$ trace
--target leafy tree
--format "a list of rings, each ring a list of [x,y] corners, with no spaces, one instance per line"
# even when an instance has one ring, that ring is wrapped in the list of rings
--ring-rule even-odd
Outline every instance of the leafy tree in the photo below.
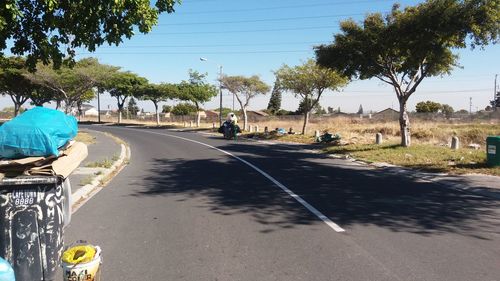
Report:
[[[128,103],[127,107],[127,111],[129,115],[136,117],[140,110],[134,97],[131,97]]]
[[[118,123],[121,123],[122,119],[123,108],[128,97],[140,94],[140,88],[148,83],[147,79],[139,76],[131,72],[116,71],[112,73],[109,78],[98,85],[103,91],[107,91],[112,97],[116,98],[117,102],[118,112]]]
[[[300,97],[306,106],[303,114],[304,116],[304,121],[302,130],[302,134],[306,134],[308,125],[310,112],[318,103],[323,93],[327,90],[335,91],[347,84],[347,79],[334,71],[317,65],[314,60],[311,59],[302,65],[291,67],[285,65],[275,72],[276,76],[279,77],[282,89],[293,92],[296,97]]]
[[[196,108],[196,126],[199,127],[201,118],[200,111],[200,105],[204,103],[209,101],[218,94],[218,92],[215,86],[208,84],[205,80],[207,74],[202,74],[196,71],[189,70],[189,77],[190,77],[188,81],[182,81],[179,87],[179,99],[192,102]]]
[[[39,87],[33,98],[33,102],[40,98],[39,102],[44,101],[50,96],[59,103],[64,100],[66,112],[69,113],[73,107],[77,106],[87,100],[91,100],[94,96],[93,88],[99,85],[100,81],[104,80],[114,68],[106,65],[102,65],[94,58],[86,58],[77,62],[73,68],[66,64],[62,65],[59,69],[55,69],[50,65],[39,64],[36,72],[23,74],[26,78]]]
[[[159,14],[163,12],[174,13],[174,5],[181,0],[157,0],[153,7],[149,0],[124,0],[120,1],[112,0],[89,1],[81,0],[53,0],[41,1],[19,0],[4,0],[0,6],[0,51],[7,48],[7,42],[12,42],[10,52],[17,55],[27,55],[27,62],[31,67],[35,67],[37,61],[41,60],[45,65],[52,61],[57,68],[65,57],[71,60],[75,54],[74,49],[81,47],[93,51],[99,46],[105,43],[119,45],[124,37],[131,38],[137,30],[142,33],[149,33],[153,26],[157,24]]]
[[[470,112],[464,109],[461,109],[456,112],[456,113],[464,115],[462,114],[469,114]]]
[[[362,115],[364,112],[362,104],[360,104],[357,114]]]
[[[164,83],[160,84],[149,84],[145,85],[140,88],[140,95],[142,99],[146,99],[152,101],[155,108],[156,122],[158,126],[160,123],[160,117],[158,108],[160,102],[179,97],[179,90],[178,86],[174,84],[169,84]],[[165,106],[163,109],[165,110]]]
[[[163,105],[162,109],[162,113],[170,113],[172,110],[172,106],[168,105]]]
[[[31,104],[37,106],[43,106],[43,104],[47,103],[53,100],[54,100],[57,95],[57,93],[50,89],[49,88],[38,85],[34,88],[34,90],[30,96]]]
[[[453,49],[471,46],[483,46],[491,42],[495,43],[498,39],[500,31],[498,20],[500,13],[497,1],[469,0],[429,0],[418,5],[401,10],[398,5],[394,5],[392,12],[385,17],[378,13],[368,15],[361,25],[352,20],[342,21],[341,26],[341,33],[335,35],[333,43],[316,47],[316,56],[319,64],[336,70],[351,78],[369,79],[376,78],[394,87],[400,106],[400,115],[401,145],[406,147],[411,145],[410,134],[410,123],[407,111],[407,102],[425,77],[442,75],[450,72],[453,67],[457,65],[458,56],[453,53]]]
[[[222,86],[230,92],[235,96],[238,102],[243,113],[244,120],[243,128],[247,131],[248,121],[247,109],[251,100],[257,96],[266,94],[270,89],[270,88],[267,84],[260,80],[258,76],[255,75],[250,77],[238,76],[223,76],[221,79]]]
[[[316,114],[325,114],[326,112],[322,107],[319,102],[315,104],[313,108],[311,109],[309,108],[313,107],[310,105],[314,102],[311,100],[307,100],[308,105],[307,103],[306,105],[306,100],[302,100],[299,104],[299,106],[295,113],[303,115],[303,114],[307,113],[308,109],[311,113]]]
[[[17,57],[11,57],[7,58],[0,58],[0,94],[9,96],[14,104],[14,112],[13,110],[14,117],[20,113],[20,109],[23,104],[30,98],[32,92],[34,91],[35,87],[29,80],[25,78],[23,74],[27,72],[24,67],[24,59]]]
[[[281,106],[282,99],[282,95],[280,87],[280,83],[279,79],[276,79],[273,89],[271,93],[271,97],[268,104],[267,109],[267,110],[270,114],[274,115],[280,110]]]
[[[335,111],[336,110],[332,107],[327,107],[327,110],[328,114],[333,114]]]
[[[175,115],[180,116],[189,115],[196,112],[197,110],[196,106],[190,103],[179,103],[173,107],[172,112]]]
[[[442,109],[442,105],[439,103],[431,101],[427,101],[423,102],[420,102],[416,104],[416,112],[419,113],[436,113]]]
[[[453,117],[452,116],[454,112],[454,108],[447,104],[442,104],[441,107],[441,111],[445,116],[447,118]]]

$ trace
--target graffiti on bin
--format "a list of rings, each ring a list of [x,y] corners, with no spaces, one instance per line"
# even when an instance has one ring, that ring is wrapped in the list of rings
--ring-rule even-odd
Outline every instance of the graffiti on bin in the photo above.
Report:
[[[0,193],[0,205],[5,211],[3,220],[5,224],[0,235],[7,241],[12,241],[6,244],[1,251],[6,260],[10,261],[16,271],[16,280],[20,272],[31,272],[29,276],[33,277],[32,269],[39,269],[44,271],[34,274],[38,276],[54,275],[60,262],[56,259],[52,259],[47,257],[60,257],[63,250],[63,241],[62,228],[64,217],[62,204],[63,196],[63,190],[61,185],[42,185],[31,185],[31,188],[15,188],[7,192],[3,189]]]

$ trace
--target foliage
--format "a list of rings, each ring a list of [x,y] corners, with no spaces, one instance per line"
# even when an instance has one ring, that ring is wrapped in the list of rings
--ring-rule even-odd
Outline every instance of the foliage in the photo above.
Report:
[[[280,87],[280,83],[279,79],[276,79],[267,108],[267,112],[272,115],[276,115],[277,112],[281,109],[282,95]]]
[[[302,134],[306,133],[307,126],[310,112],[318,103],[322,95],[326,90],[330,90],[334,91],[339,89],[347,84],[347,79],[339,74],[335,71],[320,66],[311,59],[302,65],[291,67],[285,65],[275,72],[277,78],[279,78],[282,89],[293,92],[296,97],[300,97],[304,105],[306,106],[304,112],[304,122],[302,130]]]
[[[74,49],[81,47],[93,52],[99,46],[105,43],[118,45],[122,42],[123,37],[130,38],[134,35],[135,31],[146,33],[150,32],[153,26],[157,24],[159,14],[163,12],[174,12],[174,6],[180,0],[157,0],[153,7],[149,0],[124,0],[120,1],[112,0],[89,1],[81,0],[49,0],[41,1],[19,0],[4,0],[0,6],[0,51],[8,47],[7,42],[12,42],[10,52],[16,55],[27,55],[27,63],[33,69],[40,59],[45,65],[52,61],[55,67],[59,67],[64,59],[72,60],[75,55]]]
[[[127,110],[130,115],[133,116],[137,116],[137,115],[140,110],[135,99],[132,97],[129,101],[127,106]]]
[[[308,112],[310,112],[314,114],[325,114],[326,112],[322,107],[319,102],[315,104],[313,108],[311,108],[311,104],[314,102],[311,100],[307,100],[307,104],[306,105],[306,100],[302,100],[299,104],[298,108],[295,112],[295,114],[304,114]]]
[[[92,99],[95,94],[92,89],[101,85],[104,81],[108,81],[111,74],[115,72],[118,68],[106,65],[100,64],[96,58],[86,58],[79,61],[72,67],[67,64],[63,64],[59,69],[55,69],[50,65],[38,64],[36,72],[23,74],[27,79],[39,87],[33,97],[34,103],[43,103],[49,100],[64,101],[68,112],[73,107],[87,100]]]
[[[449,118],[453,115],[454,111],[453,107],[449,106],[451,105],[446,104],[442,104],[441,107],[441,112],[448,118]]]
[[[360,106],[357,112],[357,114],[361,114],[359,115],[364,114],[364,112],[362,104],[360,104]]]
[[[162,109],[162,113],[170,113],[172,110],[172,106],[168,105],[163,105]]]
[[[271,88],[259,78],[259,77],[255,75],[250,77],[240,76],[224,76],[220,79],[222,87],[226,89],[234,95],[240,105],[241,110],[243,111],[244,120],[243,130],[246,130],[248,122],[247,117],[247,109],[251,100],[257,96],[266,94]]]
[[[181,116],[185,115],[189,115],[197,112],[197,110],[196,106],[190,103],[179,103],[173,107],[172,112],[175,115]]]
[[[468,45],[475,46],[483,46],[491,42],[496,43],[500,33],[499,20],[500,10],[498,1],[466,0],[429,0],[418,5],[400,10],[399,5],[394,5],[391,13],[384,18],[381,14],[369,14],[361,25],[351,20],[341,22],[341,33],[335,35],[333,44],[315,47],[318,64],[334,69],[351,78],[369,79],[374,77],[393,86],[400,104],[400,116],[401,142],[403,146],[410,146],[409,121],[406,111],[406,103],[408,99],[415,91],[425,77],[445,74],[450,72],[453,67],[457,65],[458,56],[451,51],[456,48],[463,48]]]
[[[29,80],[27,80],[23,74],[27,72],[24,67],[24,59],[19,57],[11,57],[7,58],[0,58],[0,94],[9,96],[14,104],[14,116],[17,116],[21,107],[30,97],[32,92],[35,90],[36,86],[32,84]]]
[[[442,109],[442,105],[439,103],[431,101],[427,101],[423,102],[420,102],[416,104],[416,112],[421,113],[436,113]]]

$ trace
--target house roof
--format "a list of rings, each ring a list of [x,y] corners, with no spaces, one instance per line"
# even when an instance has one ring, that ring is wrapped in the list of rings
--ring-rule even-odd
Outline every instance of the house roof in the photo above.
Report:
[[[248,113],[253,113],[257,115],[263,116],[267,117],[265,116],[269,116],[270,115],[262,111],[248,111]]]
[[[383,110],[376,113],[375,114],[391,113],[395,113],[399,114],[399,111],[397,111],[391,108],[387,108]]]

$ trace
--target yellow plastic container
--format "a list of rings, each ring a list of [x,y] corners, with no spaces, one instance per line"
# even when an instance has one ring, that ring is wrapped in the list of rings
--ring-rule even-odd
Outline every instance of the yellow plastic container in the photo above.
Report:
[[[101,250],[98,246],[88,245],[78,245],[69,248],[63,253],[62,260],[62,265],[64,277],[63,281],[100,281]]]

